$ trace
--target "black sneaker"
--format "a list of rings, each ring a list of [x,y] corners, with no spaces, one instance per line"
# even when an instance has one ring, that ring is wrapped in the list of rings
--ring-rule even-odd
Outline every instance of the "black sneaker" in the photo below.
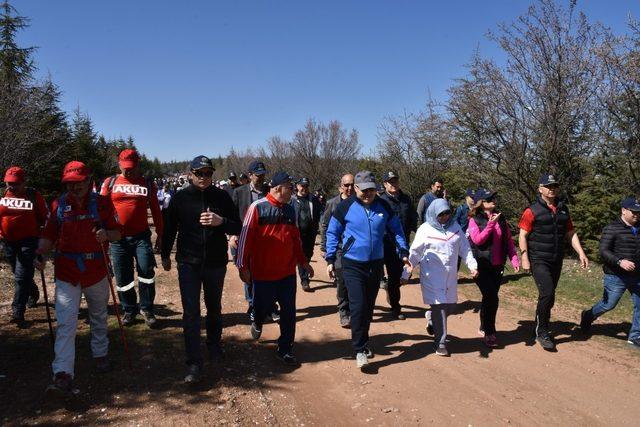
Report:
[[[142,311],[142,315],[145,321],[145,324],[151,329],[155,329],[157,326],[157,320],[155,316],[152,312],[148,311]]]
[[[536,337],[536,341],[540,344],[543,349],[547,351],[554,351],[555,349],[555,344],[552,339],[548,334],[542,334],[544,335],[539,335]]]
[[[51,395],[65,397],[69,396],[73,394],[73,381],[71,375],[65,372],[57,372],[54,377],[53,383],[47,387],[46,391],[45,391],[47,395]]]
[[[255,340],[258,340],[260,338],[261,334],[261,327],[260,327],[254,322],[253,322],[250,329],[251,335]]]
[[[370,359],[374,357],[374,354],[371,348],[367,346],[367,347],[364,348],[362,352],[366,355],[367,358]]]
[[[289,366],[297,366],[300,364],[299,363],[296,357],[291,353],[281,354],[280,352],[276,352],[276,358],[281,361],[285,364]]]
[[[590,309],[582,311],[581,316],[580,327],[583,333],[589,333],[590,331],[591,326],[592,322],[592,314]]]
[[[195,384],[199,382],[201,377],[201,369],[198,365],[194,364],[193,365],[189,365],[187,369],[187,372],[184,378],[184,383],[187,384]]]
[[[637,349],[640,349],[640,338],[633,338],[635,339],[630,339],[626,342],[630,345]]]
[[[126,311],[122,317],[122,322],[124,326],[130,326],[134,324],[135,322],[136,315],[133,313],[127,312]]]
[[[308,281],[303,281],[301,282],[301,286],[303,290],[303,291],[308,292],[314,292],[312,288],[310,286],[310,282]]]
[[[273,322],[279,322],[280,318],[280,314],[276,311],[273,311],[270,316]]]
[[[431,323],[427,323],[426,330],[428,335],[434,335],[434,329],[432,324]]]
[[[248,316],[249,314],[249,319],[251,323],[255,322],[255,313],[252,306],[249,306],[248,310],[247,311]]]

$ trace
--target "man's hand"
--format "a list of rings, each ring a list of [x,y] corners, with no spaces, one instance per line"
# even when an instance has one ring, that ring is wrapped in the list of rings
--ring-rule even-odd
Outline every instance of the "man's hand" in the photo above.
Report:
[[[635,270],[635,263],[631,261],[624,259],[620,261],[619,265],[623,270],[628,271],[630,272]]]
[[[162,266],[165,272],[166,271],[170,271],[171,269],[171,259],[169,258],[162,258],[161,261]]]
[[[107,241],[108,240],[108,236],[107,232],[104,228],[100,228],[95,231],[96,240],[101,244]]]
[[[583,269],[587,269],[589,265],[589,261],[585,254],[583,253],[579,255],[579,258],[581,266]]]
[[[249,269],[240,269],[239,272],[240,279],[241,279],[243,283],[252,283],[251,273],[250,273]]]
[[[470,270],[471,275],[473,279],[477,278],[479,273],[478,274],[478,270]]]
[[[309,277],[309,278],[313,278],[314,275],[314,271],[312,267],[309,263],[306,263],[301,266],[304,271],[306,271]]]
[[[327,267],[327,273],[330,279],[335,279],[335,269],[333,264],[328,264]]]
[[[201,225],[205,226],[214,227],[220,226],[223,222],[223,218],[215,213],[210,211],[208,207],[206,212],[202,212],[200,216],[200,221]]]
[[[527,272],[529,272],[531,268],[530,262],[528,256],[529,255],[523,254],[522,257],[522,269]]]
[[[231,235],[229,239],[229,244],[232,248],[237,249],[238,243],[238,238],[239,237]]]

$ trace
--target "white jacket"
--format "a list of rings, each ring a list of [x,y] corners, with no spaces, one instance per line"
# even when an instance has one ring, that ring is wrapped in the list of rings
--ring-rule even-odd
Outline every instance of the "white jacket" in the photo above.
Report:
[[[427,223],[423,223],[418,229],[410,249],[409,260],[412,266],[420,265],[420,280],[424,304],[457,303],[457,261],[459,256],[470,270],[477,270],[477,262],[473,256],[469,243],[464,233],[458,224],[454,222],[448,229],[445,234],[435,229]]]

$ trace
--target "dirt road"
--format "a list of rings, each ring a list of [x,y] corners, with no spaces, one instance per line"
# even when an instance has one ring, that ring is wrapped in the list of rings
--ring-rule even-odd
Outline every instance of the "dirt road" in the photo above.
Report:
[[[383,290],[379,296],[370,340],[375,353],[370,374],[359,372],[351,355],[350,332],[339,327],[335,306],[335,288],[327,281],[323,260],[313,263],[318,274],[313,293],[298,292],[298,319],[295,351],[302,364],[297,370],[282,366],[274,357],[277,324],[266,325],[259,343],[250,338],[241,286],[235,268],[230,267],[225,283],[223,302],[226,360],[221,364],[206,364],[206,378],[197,388],[187,388],[181,384],[184,369],[181,330],[181,308],[175,271],[158,273],[158,312],[162,329],[149,332],[142,323],[127,330],[134,357],[134,371],[127,370],[114,321],[111,328],[111,354],[117,365],[114,372],[102,376],[92,373],[86,324],[81,321],[76,375],[81,394],[72,402],[47,402],[42,393],[50,378],[50,358],[45,316],[42,306],[26,314],[33,321],[28,329],[18,330],[7,324],[10,306],[6,285],[2,294],[0,338],[1,351],[0,418],[5,424],[44,423],[111,423],[133,425],[267,424],[272,425],[384,425],[437,424],[460,425],[638,425],[639,414],[640,374],[638,352],[622,344],[622,335],[584,339],[569,317],[555,322],[558,353],[547,353],[530,341],[532,309],[524,311],[521,305],[505,297],[498,318],[499,339],[504,346],[491,352],[484,348],[478,335],[478,295],[473,284],[463,285],[457,313],[449,321],[451,358],[435,356],[431,338],[426,335],[423,305],[417,284],[403,287],[402,303],[407,307],[407,321],[391,321]]]

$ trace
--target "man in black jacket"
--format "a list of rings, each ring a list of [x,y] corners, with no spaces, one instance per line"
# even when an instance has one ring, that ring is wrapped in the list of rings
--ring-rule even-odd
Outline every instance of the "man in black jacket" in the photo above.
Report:
[[[204,156],[198,156],[191,163],[191,184],[172,198],[169,204],[161,253],[163,269],[168,272],[171,268],[170,254],[177,234],[177,243],[176,260],[178,264],[178,277],[183,308],[183,327],[188,367],[185,383],[194,383],[199,380],[203,362],[200,347],[200,289],[203,288],[206,310],[207,345],[211,359],[220,359],[224,356],[220,343],[222,330],[221,307],[222,290],[228,261],[226,234],[237,235],[241,228],[238,213],[228,193],[211,185],[214,168],[210,159]]]
[[[322,253],[323,259],[326,252],[326,231],[330,220],[338,204],[352,195],[354,186],[354,176],[350,174],[345,174],[341,179],[339,190],[340,194],[328,200],[322,217],[320,234],[321,234],[320,248]],[[335,271],[335,281],[337,289],[338,310],[341,328],[350,328],[350,321],[349,300],[342,272],[342,259],[341,248],[339,248],[336,254]]]
[[[320,204],[318,200],[309,190],[309,179],[303,176],[296,184],[296,192],[292,197],[290,202],[295,209],[296,223],[299,230],[304,254],[309,261],[312,258],[317,234],[318,234],[321,210]],[[300,277],[302,289],[306,292],[313,292],[310,286],[310,279],[306,270],[299,266],[298,271]]]
[[[628,343],[640,349],[640,209],[640,201],[634,197],[630,197],[623,200],[621,206],[621,216],[604,228],[600,243],[600,255],[604,262],[603,267],[604,273],[604,291],[602,300],[589,309],[582,312],[580,326],[585,333],[589,332],[592,322],[603,314],[615,308],[626,289],[630,292],[633,302],[634,308],[632,324],[628,337]]]
[[[585,269],[588,267],[588,260],[581,246],[579,238],[574,229],[567,207],[559,197],[560,193],[560,186],[553,174],[544,174],[539,181],[539,197],[529,208],[525,209],[519,222],[519,245],[522,257],[522,266],[524,270],[531,270],[539,293],[536,311],[536,340],[546,351],[555,351],[555,344],[550,336],[549,325],[551,310],[555,301],[555,294],[562,268],[564,256],[564,245],[567,240],[579,256],[581,267]]]
[[[403,228],[405,240],[408,244],[411,232],[416,230],[417,220],[417,214],[410,197],[401,190],[399,177],[394,171],[389,171],[383,175],[383,180],[385,191],[380,197],[388,202],[394,212],[400,219]],[[404,320],[405,318],[401,311],[400,299],[401,297],[400,286],[400,280],[402,273],[404,264],[398,256],[394,237],[386,233],[384,240],[384,259],[388,278],[387,285],[387,299],[392,311],[392,315],[395,319]]]

